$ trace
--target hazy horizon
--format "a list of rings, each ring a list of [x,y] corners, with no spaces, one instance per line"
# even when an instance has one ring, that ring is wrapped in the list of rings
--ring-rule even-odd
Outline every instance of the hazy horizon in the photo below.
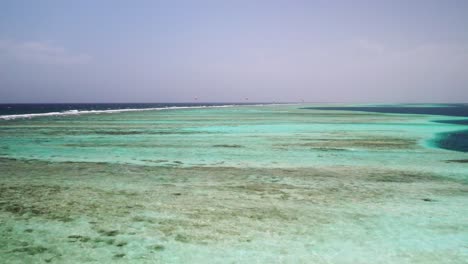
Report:
[[[99,1],[7,1],[0,2],[0,103],[124,103],[265,102],[371,103],[468,103],[468,5],[467,1],[274,1],[237,1],[233,2],[203,1]]]
[[[23,104],[225,104],[223,103],[230,104],[277,104],[330,104],[368,104],[391,105],[406,105],[404,104],[413,105],[419,105],[444,104],[451,105],[464,104],[462,105],[468,104],[468,102],[461,102],[463,101],[455,102],[416,102],[402,101],[398,102],[384,101],[379,102],[365,101],[357,101],[353,102],[345,101],[338,102],[328,101],[264,101],[203,101],[192,100],[194,101],[126,101],[128,102],[110,101],[107,102],[103,101],[94,101],[72,102],[62,101],[64,102],[49,102],[45,101],[33,102],[0,102],[0,105]]]

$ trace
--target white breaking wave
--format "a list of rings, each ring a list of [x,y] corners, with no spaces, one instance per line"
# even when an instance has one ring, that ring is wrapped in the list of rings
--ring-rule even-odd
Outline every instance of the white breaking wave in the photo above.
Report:
[[[101,110],[72,110],[60,112],[35,113],[28,114],[6,115],[0,115],[0,119],[7,120],[22,118],[44,117],[47,116],[66,116],[70,115],[93,114],[116,113],[124,112],[147,111],[152,111],[180,109],[186,109],[209,108],[219,108],[226,107],[243,106],[241,105],[230,104],[232,105],[225,105],[203,106],[172,106],[168,107],[146,108],[119,109]],[[256,105],[244,105],[247,106],[262,106],[266,104],[258,104]]]

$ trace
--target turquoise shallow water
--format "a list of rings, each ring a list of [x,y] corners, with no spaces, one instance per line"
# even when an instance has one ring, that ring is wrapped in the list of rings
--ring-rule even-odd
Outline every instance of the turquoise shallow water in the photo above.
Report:
[[[457,119],[451,120],[446,118],[442,120],[432,120],[435,122],[463,125],[465,126],[465,130],[462,130],[439,133],[433,142],[437,147],[455,151],[468,152],[468,130],[466,130],[468,124],[468,104],[397,104],[395,105],[366,105],[344,106],[309,107],[308,109],[323,110],[336,110],[359,111],[379,113],[415,114],[436,115],[450,116]]]
[[[191,109],[41,117],[29,119],[0,120],[0,222],[0,254],[7,263],[40,262],[68,263],[73,262],[108,263],[114,262],[173,263],[269,262],[276,263],[465,263],[468,258],[468,162],[468,154],[434,147],[434,139],[442,133],[461,130],[463,125],[431,121],[454,119],[450,117],[302,109],[310,105],[242,106],[225,108]]]

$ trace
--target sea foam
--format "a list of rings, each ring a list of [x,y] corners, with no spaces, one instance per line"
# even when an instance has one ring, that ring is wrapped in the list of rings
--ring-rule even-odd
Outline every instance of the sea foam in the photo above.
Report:
[[[201,106],[170,106],[166,107],[146,108],[135,108],[119,109],[97,110],[71,110],[60,112],[33,113],[27,114],[5,115],[0,115],[0,119],[9,120],[23,118],[45,117],[48,116],[67,116],[71,115],[92,114],[117,113],[124,112],[149,111],[169,110],[182,109],[186,109],[209,108],[215,108],[232,107],[237,105],[230,104],[232,105]]]

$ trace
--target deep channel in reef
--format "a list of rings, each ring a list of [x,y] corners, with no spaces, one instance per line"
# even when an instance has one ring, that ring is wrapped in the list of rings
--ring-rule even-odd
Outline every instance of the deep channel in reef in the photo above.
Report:
[[[461,130],[463,131],[458,131],[442,133],[437,135],[436,139],[434,140],[438,147],[446,149],[458,151],[463,152],[468,152],[468,130]]]

